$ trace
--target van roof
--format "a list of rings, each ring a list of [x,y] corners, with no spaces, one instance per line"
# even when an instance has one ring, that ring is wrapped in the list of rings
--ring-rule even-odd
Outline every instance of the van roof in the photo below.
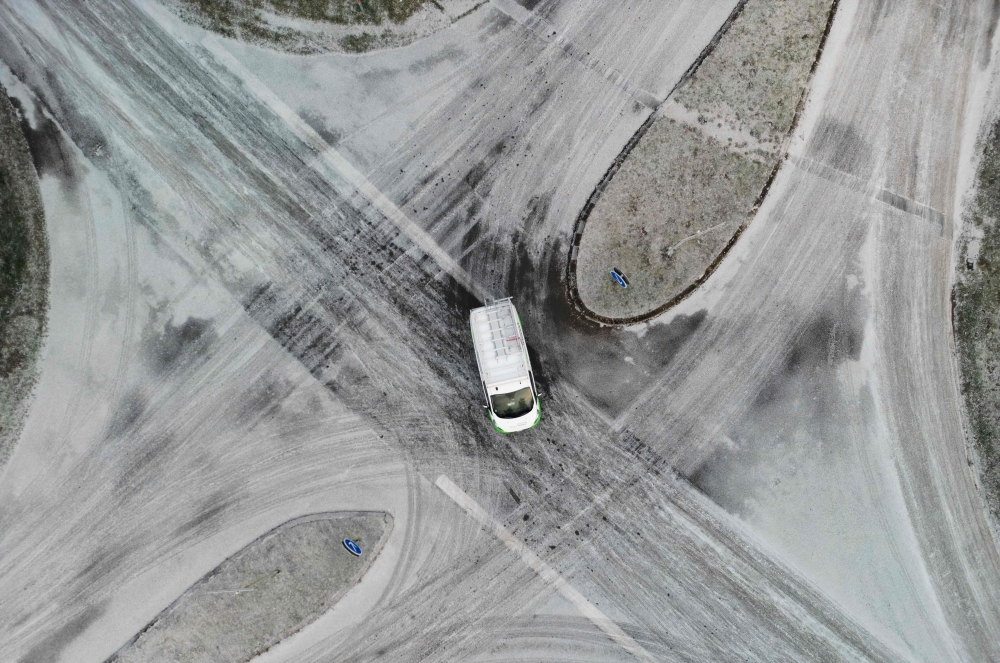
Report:
[[[510,299],[505,299],[471,311],[470,319],[474,344],[483,381],[489,386],[505,382],[527,378],[529,369],[526,347],[514,307]]]

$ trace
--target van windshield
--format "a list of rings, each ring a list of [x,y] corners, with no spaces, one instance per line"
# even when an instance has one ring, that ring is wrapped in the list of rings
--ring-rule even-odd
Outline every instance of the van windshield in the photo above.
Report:
[[[499,418],[514,418],[522,416],[530,411],[533,407],[533,399],[530,387],[526,387],[509,393],[490,395],[491,404],[494,412]]]

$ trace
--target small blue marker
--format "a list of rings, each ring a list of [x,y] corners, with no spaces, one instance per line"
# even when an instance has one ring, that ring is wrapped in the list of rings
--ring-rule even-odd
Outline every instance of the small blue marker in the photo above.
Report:
[[[623,288],[627,288],[629,283],[627,277],[617,268],[613,268],[610,272],[612,278],[619,286]]]
[[[359,557],[362,553],[362,549],[353,540],[349,539],[344,539],[343,544],[346,549],[352,554]]]

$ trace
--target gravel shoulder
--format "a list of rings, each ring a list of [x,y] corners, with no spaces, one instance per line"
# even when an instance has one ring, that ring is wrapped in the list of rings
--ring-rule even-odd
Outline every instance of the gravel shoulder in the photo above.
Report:
[[[48,307],[49,258],[44,216],[37,177],[27,143],[22,132],[18,116],[4,89],[0,86],[0,467],[5,465],[18,439],[30,402],[30,396],[36,380],[36,361],[42,344]]]
[[[609,172],[592,208],[588,207],[578,224],[579,250],[570,269],[581,303],[591,314],[606,321],[641,318],[661,310],[682,298],[707,276],[753,216],[778,165],[834,9],[834,0],[812,0],[805,2],[751,0],[742,7],[700,65],[658,111],[633,146]],[[629,278],[629,288],[622,289],[608,276],[611,268],[618,268]]]
[[[262,536],[225,561],[196,583],[107,662],[129,663],[149,661],[181,663],[210,660],[220,663],[241,663],[249,660],[316,620],[359,581],[381,550],[391,531],[393,520],[389,514],[378,512],[319,513],[293,520]],[[362,554],[354,557],[342,544],[347,537],[361,546]]]

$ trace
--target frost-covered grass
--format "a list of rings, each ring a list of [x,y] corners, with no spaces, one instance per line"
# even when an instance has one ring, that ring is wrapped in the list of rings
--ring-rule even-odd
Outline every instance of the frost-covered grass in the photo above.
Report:
[[[360,52],[403,45],[420,35],[406,25],[426,5],[432,7],[432,16],[439,20],[419,21],[422,31],[432,31],[451,23],[442,4],[436,0],[170,0],[176,5],[182,18],[228,37],[299,53],[333,51]],[[365,30],[372,27],[379,28],[374,31]]]
[[[274,11],[278,13],[316,21],[325,21],[342,24],[360,23],[370,25],[380,25],[388,21],[398,25],[404,23],[428,0],[267,0]]]
[[[47,312],[49,270],[46,231],[37,177],[16,113],[4,90],[0,86],[0,467],[5,463],[17,439],[36,375],[36,360],[41,346]]]
[[[647,129],[608,184],[586,222],[576,268],[577,290],[584,305],[597,315],[614,319],[640,317],[677,300],[705,275],[749,219],[782,154],[784,141],[791,129],[831,13],[834,0],[749,0],[698,68],[673,97],[687,112],[672,118],[669,106]],[[627,291],[612,284],[609,269],[619,267],[631,280]]]
[[[768,178],[770,167],[730,150],[717,141],[702,135],[697,129],[670,120],[655,123],[637,145],[595,207],[580,250],[578,264],[598,271],[597,278],[578,279],[581,298],[599,312],[612,311],[616,317],[638,316],[650,310],[650,304],[678,292],[699,276],[738,230]],[[598,265],[621,268],[631,281],[628,290],[621,290]]]
[[[314,620],[329,608],[361,578],[379,552],[391,528],[392,518],[386,513],[368,513],[322,514],[285,525],[253,542],[228,559],[191,587],[141,632],[136,639],[110,659],[119,663],[191,663],[210,660],[216,663],[244,663]],[[362,547],[362,556],[354,557],[341,543],[349,537]]]
[[[689,82],[677,95],[677,100],[689,109],[699,111],[708,122],[736,123],[760,141],[778,144],[790,129],[824,31],[831,6],[831,0],[751,0]]]
[[[955,288],[954,324],[960,360],[962,389],[973,443],[977,451],[981,481],[989,508],[995,519],[1000,522],[1000,120],[992,128],[982,146],[982,158],[976,180],[976,193],[967,221],[971,226],[961,249],[960,271]],[[981,236],[977,257],[970,256],[970,237],[973,233]],[[971,257],[973,269],[967,268]]]
[[[394,45],[393,33],[387,30],[377,34],[365,32],[355,35],[347,35],[340,40],[341,45],[345,51],[355,53],[361,53],[381,48],[386,48]]]

